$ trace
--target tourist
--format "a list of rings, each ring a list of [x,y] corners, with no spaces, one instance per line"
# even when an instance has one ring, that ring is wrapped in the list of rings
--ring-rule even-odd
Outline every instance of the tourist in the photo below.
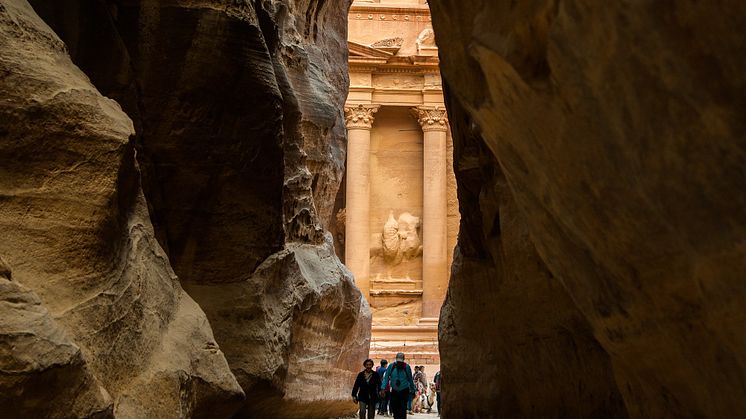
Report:
[[[415,392],[410,395],[410,399],[408,403],[408,411],[411,415],[411,413],[420,413],[420,405],[421,383],[421,377],[422,373],[421,370],[422,366],[415,366],[414,369],[413,380],[415,384]]]
[[[364,370],[359,373],[355,381],[352,392],[353,401],[359,404],[359,419],[366,419],[366,411],[367,413],[367,419],[374,419],[376,403],[378,399],[378,390],[381,386],[381,382],[377,373],[373,371],[374,363],[371,359],[366,359],[363,364]]]
[[[425,366],[420,366],[420,381],[425,388],[429,387],[428,386],[428,384],[427,377],[425,371]]]
[[[385,375],[384,380],[380,388],[381,396],[389,384],[391,391],[390,406],[394,419],[406,419],[407,413],[407,403],[410,399],[410,394],[414,394],[415,388],[411,368],[405,361],[405,355],[399,352],[396,356],[396,362],[390,364]]]
[[[385,396],[381,397],[378,403],[379,405],[378,413],[385,416],[388,416],[388,404],[390,396],[390,392],[387,390],[385,390]],[[377,372],[382,383],[385,376],[386,371],[388,362],[385,358],[380,361],[380,366],[377,370]]]
[[[439,417],[441,413],[441,372],[439,371],[435,374],[434,379],[436,395],[436,400],[438,413]]]
[[[425,366],[421,365],[419,369],[420,371],[419,380],[415,382],[419,390],[418,395],[421,401],[420,406],[421,411],[429,407],[425,405],[427,404],[428,384],[427,377],[425,371]]]

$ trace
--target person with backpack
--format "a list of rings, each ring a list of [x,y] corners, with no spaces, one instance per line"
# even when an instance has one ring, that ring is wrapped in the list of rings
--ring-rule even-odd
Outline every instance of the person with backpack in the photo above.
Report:
[[[388,416],[389,406],[389,401],[390,393],[387,389],[384,396],[380,397],[379,404],[379,408],[378,413],[384,416]],[[386,370],[387,370],[388,362],[385,358],[380,361],[380,367],[376,370],[382,383],[385,376]]]
[[[391,386],[390,408],[393,414],[394,419],[406,419],[407,413],[407,403],[415,390],[415,386],[410,366],[405,361],[405,354],[400,352],[396,356],[396,362],[391,363],[387,369],[384,379],[380,387],[380,392],[382,396],[387,386]]]
[[[352,397],[354,402],[359,404],[359,419],[366,419],[367,412],[367,419],[375,419],[376,407],[376,403],[378,400],[378,390],[381,386],[381,382],[378,374],[373,370],[374,362],[370,359],[366,359],[363,364],[364,370],[359,373],[355,381],[352,392]]]

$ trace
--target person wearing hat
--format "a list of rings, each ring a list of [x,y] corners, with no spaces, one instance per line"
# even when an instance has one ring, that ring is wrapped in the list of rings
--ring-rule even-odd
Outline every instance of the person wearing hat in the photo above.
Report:
[[[407,413],[407,403],[410,398],[410,394],[414,394],[415,386],[411,369],[409,365],[405,362],[405,354],[400,352],[396,356],[396,361],[389,365],[380,388],[381,396],[385,390],[390,384],[391,391],[390,406],[394,419],[406,419]]]

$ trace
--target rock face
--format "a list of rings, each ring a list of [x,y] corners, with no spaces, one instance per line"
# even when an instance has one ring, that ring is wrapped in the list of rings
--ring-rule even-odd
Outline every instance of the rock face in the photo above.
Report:
[[[10,270],[6,269],[0,277],[0,413],[7,418],[23,412],[40,412],[45,417],[64,417],[68,415],[79,417],[111,417],[112,407],[111,397],[92,374],[78,346],[74,344],[43,306],[37,295],[21,285],[10,280]]]
[[[13,282],[3,282],[3,323],[0,332],[3,344],[3,380],[20,380],[2,403],[21,416],[112,415],[123,416],[180,416],[214,409],[227,414],[237,407],[244,396],[215,342],[204,314],[182,289],[154,236],[141,190],[131,137],[134,127],[115,101],[102,97],[66,55],[64,45],[24,1],[5,1],[0,7],[0,65],[3,72],[0,129],[4,136],[0,145],[0,251],[13,268]],[[52,404],[33,399],[37,391],[41,399],[52,398]],[[34,389],[29,393],[18,391],[25,387]]]
[[[0,164],[0,252],[14,268],[13,278],[37,293],[42,304],[80,350],[80,395],[92,394],[98,379],[103,395],[96,405],[88,395],[81,407],[123,417],[229,416],[238,411],[245,417],[297,417],[299,409],[308,417],[341,416],[352,411],[348,388],[368,348],[371,314],[348,272],[335,256],[325,229],[332,221],[332,207],[344,165],[342,104],[347,92],[345,24],[348,1],[181,1],[31,1],[35,9],[65,43],[56,36],[23,0],[0,2],[3,19],[0,64],[7,75],[2,82]]]
[[[666,3],[651,1],[616,3],[577,0],[523,2],[446,0],[431,3],[454,132],[462,222],[459,255],[442,315],[441,344],[446,417],[491,417],[497,413],[484,413],[477,400],[509,416],[544,416],[535,412],[561,411],[570,416],[694,417],[730,417],[746,410],[746,284],[743,280],[746,270],[746,156],[744,108],[746,101],[746,58],[742,53],[746,5],[735,1]],[[569,410],[570,396],[588,401],[587,410]],[[478,288],[489,313],[475,311],[474,290]],[[468,386],[475,376],[488,377],[495,385]],[[487,369],[476,374],[467,367],[476,361]],[[478,345],[464,343],[479,336]]]
[[[459,200],[462,210],[462,225],[447,299],[441,311],[440,344],[442,373],[447,380],[444,405],[449,417],[626,417],[623,401],[615,383],[609,358],[594,337],[590,325],[539,256],[529,236],[525,217],[518,208],[501,168],[484,144],[484,140],[469,115],[453,100],[449,108],[454,138]]]

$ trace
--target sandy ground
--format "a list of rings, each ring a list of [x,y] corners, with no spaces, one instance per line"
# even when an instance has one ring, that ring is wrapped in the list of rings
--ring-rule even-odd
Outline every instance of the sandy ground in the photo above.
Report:
[[[433,419],[438,418],[438,414],[434,410],[434,412],[429,414],[427,413],[418,413],[408,414],[407,417],[408,419],[412,418],[413,419]],[[391,419],[391,415],[387,417],[379,415],[376,415],[376,419],[384,419],[388,418]]]

